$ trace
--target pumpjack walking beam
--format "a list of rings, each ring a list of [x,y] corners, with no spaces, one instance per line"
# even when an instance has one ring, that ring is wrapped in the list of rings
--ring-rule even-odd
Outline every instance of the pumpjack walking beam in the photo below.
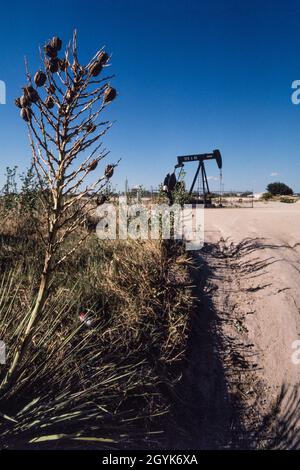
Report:
[[[189,193],[191,195],[200,172],[201,171],[202,188],[203,194],[204,204],[208,203],[208,196],[210,193],[206,171],[204,162],[208,160],[216,160],[217,166],[221,171],[222,165],[222,159],[221,154],[219,150],[214,150],[213,152],[209,153],[189,155],[179,156],[177,158],[177,163],[175,166],[175,171],[171,175],[168,173],[164,181],[164,189],[167,193],[171,204],[172,204],[172,193],[175,189],[177,180],[175,174],[176,169],[179,168],[181,169],[180,174],[185,163],[192,162],[199,162]]]

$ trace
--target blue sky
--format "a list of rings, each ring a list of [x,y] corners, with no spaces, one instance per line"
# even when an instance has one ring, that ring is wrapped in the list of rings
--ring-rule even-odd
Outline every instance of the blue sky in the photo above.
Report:
[[[1,140],[0,153],[0,185],[6,165],[17,165],[22,169],[30,165],[30,154],[25,127],[12,103],[24,82],[24,54],[28,57],[32,71],[38,66],[39,55],[37,47],[57,33],[65,42],[71,37],[73,27],[78,29],[79,53],[84,63],[102,44],[113,54],[112,68],[116,75],[114,85],[120,94],[109,110],[109,117],[117,121],[104,142],[111,152],[109,159],[113,161],[121,157],[122,161],[113,182],[121,188],[127,175],[130,185],[157,186],[168,171],[172,170],[177,155],[210,151],[218,147],[223,155],[225,188],[264,190],[269,181],[282,180],[300,192],[300,107],[291,103],[291,82],[300,78],[300,1],[253,1],[140,0],[56,1],[38,2],[27,0],[2,3],[0,11],[0,79],[7,84],[7,105],[0,105]],[[215,164],[211,161],[206,171],[211,178],[219,176]],[[186,166],[187,173],[191,175],[195,168]]]

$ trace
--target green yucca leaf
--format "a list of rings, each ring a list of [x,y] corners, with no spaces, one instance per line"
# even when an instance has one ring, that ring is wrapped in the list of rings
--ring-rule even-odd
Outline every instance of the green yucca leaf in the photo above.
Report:
[[[21,414],[26,412],[27,411],[40,401],[41,397],[38,397],[34,399],[23,408],[17,413],[17,416]]]
[[[7,415],[0,412],[0,416],[5,419],[14,423],[18,423],[18,421],[11,417]]]
[[[96,244],[87,247],[65,266],[66,273],[61,272],[52,282],[48,299],[42,317],[36,325],[28,353],[20,367],[18,380],[1,406],[0,441],[7,446],[30,443],[34,445],[55,442],[55,447],[65,447],[64,441],[77,441],[77,446],[84,446],[84,441],[92,443],[98,448],[107,444],[122,446],[143,441],[149,445],[148,436],[157,436],[157,442],[164,433],[157,424],[168,411],[168,403],[162,394],[160,384],[165,381],[171,387],[175,380],[165,366],[167,376],[159,375],[155,367],[155,361],[177,360],[184,352],[185,326],[188,319],[187,310],[190,300],[187,295],[177,295],[175,290],[164,292],[165,279],[164,266],[170,267],[157,247],[136,243],[99,244],[98,239]],[[37,274],[32,267],[28,275],[15,268],[0,277],[0,329],[5,329],[8,349],[12,356],[17,345],[17,339],[23,332],[25,320],[28,316],[38,285]],[[89,328],[78,320],[78,312],[88,312],[95,320],[95,326]],[[140,275],[138,283],[136,277],[137,271]]]
[[[56,434],[52,435],[47,435],[34,438],[29,441],[29,443],[34,443],[52,441],[62,439],[68,437],[66,434]]]
[[[83,436],[73,437],[72,435],[62,434],[55,434],[53,435],[46,435],[38,437],[36,437],[30,440],[29,443],[36,443],[52,441],[56,440],[65,439],[80,441],[90,441],[108,443],[116,443],[115,439],[107,438],[91,437],[87,436],[87,437]]]
[[[83,437],[78,437],[72,438],[73,440],[82,441],[92,441],[96,442],[111,443],[115,443],[118,441],[109,438],[105,438],[91,437],[87,437],[81,436]]]

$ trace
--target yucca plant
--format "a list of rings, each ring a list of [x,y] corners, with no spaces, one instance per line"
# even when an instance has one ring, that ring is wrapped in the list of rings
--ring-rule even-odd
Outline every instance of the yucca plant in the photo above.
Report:
[[[191,298],[185,266],[187,259],[180,251],[169,254],[160,242],[114,241],[99,241],[93,235],[82,244],[78,253],[70,256],[63,266],[64,273],[60,272],[51,280],[48,300],[40,320],[36,325],[24,360],[18,370],[18,380],[0,401],[0,448],[53,447],[65,448],[94,446],[98,448],[150,448],[166,446],[166,424],[172,392],[181,374],[180,364],[185,351]],[[36,282],[34,259],[34,245],[28,245],[27,262],[21,266],[22,253],[14,262],[14,267],[5,271],[0,288],[0,334],[7,346],[7,361],[14,357],[21,333],[33,300]],[[141,275],[136,278],[137,270]]]
[[[47,304],[42,319],[36,325],[29,348],[26,361],[18,369],[18,380],[13,388],[0,403],[0,448],[21,447],[25,445],[45,445],[58,441],[64,446],[80,445],[82,441],[108,447],[124,446],[133,440],[144,443],[153,436],[154,440],[158,430],[148,430],[142,425],[138,426],[138,421],[143,422],[151,412],[148,404],[155,397],[155,383],[158,379],[149,368],[147,361],[137,355],[135,350],[122,350],[122,358],[118,351],[122,342],[122,334],[114,335],[112,327],[107,319],[97,318],[97,325],[91,328],[74,313],[82,295],[76,284],[67,296],[64,287],[60,288]],[[0,325],[3,336],[7,341],[8,359],[14,354],[22,331],[22,310],[25,306],[20,305],[20,293],[23,284],[18,281],[20,272],[18,267],[3,276],[0,288]],[[150,419],[167,411],[162,404],[157,403]],[[131,390],[135,392],[135,403],[138,409],[126,403]],[[23,322],[28,321],[25,315]]]
[[[48,294],[48,290],[52,275],[58,268],[82,243],[87,234],[80,238],[67,252],[62,252],[62,247],[69,236],[75,232],[84,221],[90,209],[89,198],[90,193],[96,194],[102,191],[113,174],[115,164],[107,165],[91,183],[88,176],[99,168],[99,162],[107,156],[107,152],[102,147],[101,139],[110,127],[112,123],[100,119],[105,108],[116,96],[116,90],[109,85],[110,77],[97,77],[106,69],[110,58],[104,50],[99,50],[87,65],[83,65],[78,61],[76,31],[75,30],[72,42],[68,44],[63,55],[59,56],[63,42],[56,36],[46,43],[43,52],[43,66],[32,78],[26,62],[27,83],[23,90],[23,95],[16,99],[16,105],[21,109],[20,114],[27,124],[33,159],[33,167],[39,180],[41,201],[43,205],[45,225],[37,228],[44,245],[44,263],[36,299],[32,308],[22,323],[22,328],[18,337],[18,347],[0,386],[2,393],[14,384],[14,379],[32,338],[36,324],[40,319]]]

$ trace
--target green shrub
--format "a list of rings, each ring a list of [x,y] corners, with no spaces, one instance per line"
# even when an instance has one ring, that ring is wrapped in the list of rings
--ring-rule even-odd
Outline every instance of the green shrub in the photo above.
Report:
[[[262,194],[261,199],[265,201],[271,200],[273,197],[273,196],[270,192],[266,192]]]
[[[295,199],[284,196],[280,198],[280,202],[285,203],[295,203]]]

